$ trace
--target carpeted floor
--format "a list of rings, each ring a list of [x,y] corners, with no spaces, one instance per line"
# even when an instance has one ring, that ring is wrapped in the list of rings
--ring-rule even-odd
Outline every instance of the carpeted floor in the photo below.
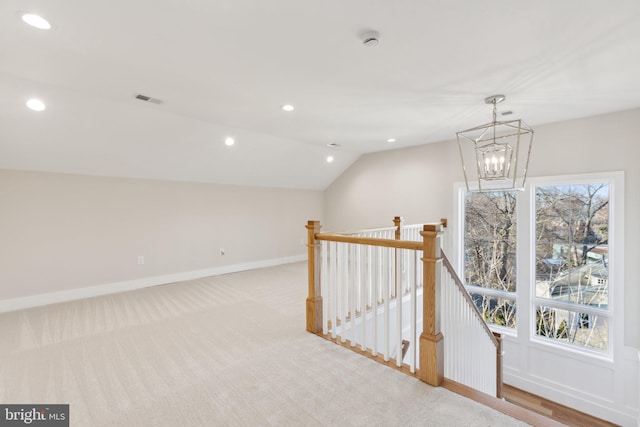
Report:
[[[8,313],[0,315],[0,403],[70,403],[71,426],[523,426],[521,422],[441,388],[435,388],[306,332],[304,318],[306,290],[306,262],[178,283],[118,294]]]

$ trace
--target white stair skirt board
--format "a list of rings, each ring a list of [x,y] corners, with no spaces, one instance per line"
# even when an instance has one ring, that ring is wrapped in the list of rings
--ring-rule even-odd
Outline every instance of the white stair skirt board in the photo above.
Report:
[[[0,313],[41,306],[75,300],[122,292],[171,283],[255,269],[303,261],[307,260],[307,254],[280,258],[263,260],[191,271],[124,281],[100,285],[47,293],[10,299],[0,300]]]

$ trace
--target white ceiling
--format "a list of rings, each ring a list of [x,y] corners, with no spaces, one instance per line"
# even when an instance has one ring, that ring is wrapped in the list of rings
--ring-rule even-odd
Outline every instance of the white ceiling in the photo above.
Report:
[[[0,168],[52,171],[117,176],[317,189],[325,188],[363,153],[453,139],[457,131],[490,121],[491,108],[483,103],[484,97],[502,92],[508,99],[500,107],[533,125],[640,107],[640,0],[541,0],[526,2],[507,0],[322,0],[108,0],[2,0],[0,8]],[[21,10],[41,14],[53,23],[53,30],[45,31],[26,26],[20,19]],[[370,28],[381,32],[377,47],[363,47],[359,35]],[[47,110],[38,114],[25,108],[26,99],[36,96],[47,102]],[[147,104],[133,98],[139,93],[164,100],[162,105]],[[336,161],[329,165],[324,160],[331,142],[342,145],[333,151]],[[232,134],[238,143],[229,149],[222,140]],[[295,112],[285,113],[279,107],[287,102],[296,106]]]

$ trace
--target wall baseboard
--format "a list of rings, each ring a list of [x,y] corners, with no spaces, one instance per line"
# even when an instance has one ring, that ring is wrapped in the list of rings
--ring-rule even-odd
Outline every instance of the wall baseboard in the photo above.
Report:
[[[269,267],[307,260],[307,254],[273,259],[263,260],[231,265],[150,277],[80,288],[9,299],[0,300],[0,313],[2,313],[52,304],[134,290],[154,286],[202,278],[261,268]]]

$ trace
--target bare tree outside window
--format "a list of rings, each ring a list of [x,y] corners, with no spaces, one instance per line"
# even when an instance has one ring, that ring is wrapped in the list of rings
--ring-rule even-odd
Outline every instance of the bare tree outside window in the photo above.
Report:
[[[516,281],[516,193],[512,191],[498,191],[494,192],[470,192],[465,195],[465,232],[464,236],[465,248],[465,281],[476,304],[483,314],[487,322],[511,328],[516,327],[516,305],[515,301]]]
[[[528,336],[532,332],[537,341],[571,346],[591,352],[609,353],[614,313],[609,301],[610,277],[610,209],[612,185],[607,177],[603,182],[595,181],[580,183],[530,185],[523,192],[509,191],[467,192],[464,199],[464,279],[468,291],[487,322],[493,325],[516,329],[517,303],[521,304],[520,321],[527,323],[518,330]],[[522,227],[520,231],[531,245],[531,262],[517,266],[517,225]],[[533,202],[530,210],[517,209],[520,196]],[[531,277],[536,280],[517,283],[517,268],[522,270],[522,277]],[[528,318],[522,317],[522,306],[527,308]],[[521,300],[517,299],[516,290],[523,285],[519,292]]]

